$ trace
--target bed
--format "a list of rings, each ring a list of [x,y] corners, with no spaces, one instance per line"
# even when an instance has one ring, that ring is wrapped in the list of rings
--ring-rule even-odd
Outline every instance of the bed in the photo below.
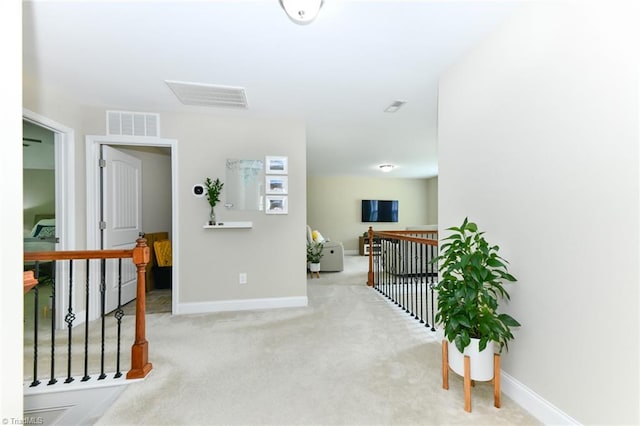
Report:
[[[54,215],[36,215],[34,220],[35,224],[31,230],[25,234],[23,246],[23,252],[29,252],[54,251],[57,241]],[[48,261],[40,261],[37,274],[41,283],[46,283],[46,277],[53,277],[53,263]],[[35,262],[31,261],[29,262],[24,262],[24,270],[35,270]]]
[[[55,225],[55,218],[51,215],[35,215],[35,224],[29,233],[24,238],[24,252],[53,251],[55,250],[55,245],[57,241]]]

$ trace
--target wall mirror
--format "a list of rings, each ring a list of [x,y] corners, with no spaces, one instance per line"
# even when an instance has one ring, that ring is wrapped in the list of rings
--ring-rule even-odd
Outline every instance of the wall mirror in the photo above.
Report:
[[[263,210],[264,178],[264,160],[251,160],[227,159],[224,191],[225,195],[225,206],[227,209],[240,210]]]

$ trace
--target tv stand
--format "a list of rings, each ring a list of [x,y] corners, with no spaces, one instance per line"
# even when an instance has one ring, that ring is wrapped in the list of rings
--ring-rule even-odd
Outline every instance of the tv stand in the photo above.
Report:
[[[362,256],[368,256],[370,252],[371,248],[369,242],[369,238],[361,235],[359,238],[359,254]],[[380,242],[378,238],[374,238],[374,242],[373,247],[374,253],[380,253]]]

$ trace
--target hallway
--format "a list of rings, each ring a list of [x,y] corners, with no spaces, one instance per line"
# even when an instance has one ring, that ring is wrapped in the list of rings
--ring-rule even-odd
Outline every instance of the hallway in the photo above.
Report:
[[[321,274],[320,279],[308,279],[309,307],[303,308],[176,316],[155,313],[147,316],[147,335],[149,342],[149,356],[154,368],[146,380],[130,385],[97,423],[101,425],[142,424],[497,424],[539,424],[536,420],[504,395],[502,410],[493,408],[492,385],[479,383],[473,390],[473,411],[470,415],[463,410],[462,379],[451,376],[450,391],[441,390],[440,345],[426,328],[412,320],[376,292],[365,286],[367,257],[345,256],[345,272]]]

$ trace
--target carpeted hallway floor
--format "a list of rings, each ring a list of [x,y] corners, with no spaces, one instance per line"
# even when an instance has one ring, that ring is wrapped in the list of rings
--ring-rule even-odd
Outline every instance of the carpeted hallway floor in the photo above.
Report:
[[[180,316],[153,314],[147,316],[147,337],[150,343],[149,358],[155,367],[146,380],[130,385],[96,424],[101,425],[147,424],[162,425],[248,425],[261,424],[284,425],[343,425],[540,424],[503,394],[502,409],[493,408],[492,385],[479,382],[473,390],[473,413],[463,411],[462,379],[451,373],[449,392],[441,389],[440,345],[427,330],[401,312],[376,292],[366,287],[366,257],[346,256],[346,270],[340,273],[322,273],[320,279],[308,279],[309,307],[263,311]]]

